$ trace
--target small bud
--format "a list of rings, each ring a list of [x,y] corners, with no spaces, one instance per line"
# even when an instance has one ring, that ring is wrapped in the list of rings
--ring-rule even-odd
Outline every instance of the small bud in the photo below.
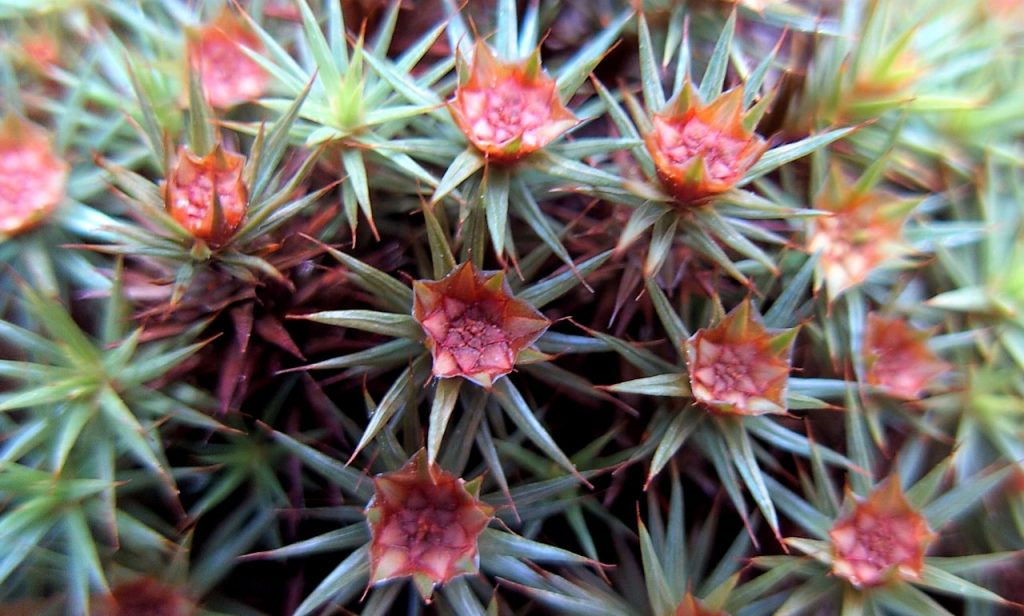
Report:
[[[448,106],[455,122],[472,144],[489,159],[501,162],[511,162],[542,148],[579,122],[574,115],[561,103],[555,81],[541,70],[538,52],[522,63],[504,63],[496,59],[487,45],[481,42],[477,44],[468,76],[461,82]]]
[[[102,598],[93,611],[100,616],[194,616],[197,612],[196,605],[179,591],[151,578],[141,578],[119,585],[113,588],[108,596]]]
[[[867,373],[865,379],[867,383],[880,388],[893,397],[911,400],[919,398],[921,393],[930,383],[950,370],[951,366],[937,357],[926,345],[929,332],[916,330],[899,318],[888,319],[873,313],[868,315],[868,322],[863,349]]]
[[[267,88],[269,76],[263,68],[243,51],[242,46],[261,53],[263,48],[259,38],[241,21],[226,8],[215,20],[198,28],[190,39],[188,46],[188,55],[192,67],[200,72],[200,80],[209,104],[216,108],[227,108],[257,99],[263,95]]]
[[[696,401],[715,411],[745,415],[755,415],[786,412],[786,390],[790,368],[791,349],[798,329],[792,329],[772,334],[763,327],[747,300],[725,316],[716,327],[698,330],[686,343],[687,362],[692,393]]]
[[[855,503],[851,512],[836,522],[829,534],[832,544],[833,572],[859,587],[880,585],[895,577],[904,580],[918,580],[922,574],[925,552],[936,536],[928,527],[926,519],[910,505],[903,493],[898,478],[893,477],[876,489],[867,499]]]
[[[708,105],[701,104],[695,91],[688,82],[680,95],[652,118],[653,130],[646,135],[645,143],[654,161],[658,176],[665,188],[683,205],[693,204],[732,188],[765,152],[769,146],[760,136],[743,127],[742,88],[736,88],[723,94]]]
[[[54,154],[49,137],[44,129],[10,114],[0,124],[0,235],[12,236],[32,228],[48,217],[64,198],[69,169],[69,164]]]
[[[471,263],[464,263],[440,281],[417,281],[414,285],[414,302],[413,315],[426,333],[426,344],[433,354],[433,375],[442,378],[460,376],[489,388],[495,379],[511,372],[520,352],[530,345],[551,325],[541,313],[527,303],[514,297],[501,272],[488,273],[477,272]]]
[[[479,556],[476,541],[494,515],[494,509],[478,500],[479,480],[468,483],[444,471],[435,464],[428,464],[422,449],[400,470],[379,475],[375,479],[375,494],[366,511],[372,534],[370,549],[371,585],[397,578],[411,576],[423,599],[429,602],[434,587],[443,584],[460,575],[477,572]]]
[[[245,157],[236,153],[226,152],[219,145],[206,157],[199,157],[183,146],[179,148],[176,164],[172,168],[164,188],[167,209],[175,220],[197,239],[201,239],[213,245],[221,245],[230,239],[241,224],[246,214],[248,203],[248,192],[242,177]]]

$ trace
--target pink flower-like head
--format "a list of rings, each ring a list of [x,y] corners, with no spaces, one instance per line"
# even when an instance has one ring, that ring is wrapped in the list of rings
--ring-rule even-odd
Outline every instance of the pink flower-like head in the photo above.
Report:
[[[43,129],[11,114],[0,123],[0,235],[11,236],[35,227],[49,216],[64,198],[69,169],[68,164],[53,152],[49,137]]]
[[[455,122],[472,144],[490,160],[498,162],[512,162],[543,147],[577,124],[579,120],[561,103],[555,81],[541,70],[538,51],[522,63],[507,63],[499,61],[485,43],[476,44],[473,61],[467,74],[463,75],[454,96],[448,106]]]
[[[869,316],[863,349],[867,371],[865,379],[868,384],[878,387],[893,397],[911,400],[919,398],[921,393],[935,380],[950,370],[951,366],[937,357],[926,345],[930,332],[913,329],[906,321],[896,318],[886,318],[872,312]]]
[[[893,578],[915,580],[920,578],[924,565],[924,554],[936,536],[929,528],[927,520],[907,502],[897,478],[893,477],[877,488],[864,500],[856,502],[849,514],[838,520],[829,533],[832,544],[833,573],[846,579],[859,588],[881,585]]]
[[[197,70],[209,105],[216,108],[227,108],[257,99],[263,95],[269,83],[269,74],[242,50],[242,46],[260,52],[263,48],[260,39],[240,20],[226,8],[215,20],[196,29],[188,44],[188,55],[192,69]]]
[[[786,390],[790,368],[790,355],[797,328],[774,333],[765,329],[753,312],[749,301],[744,301],[712,328],[698,330],[686,343],[687,361],[692,394],[697,402],[715,411],[745,415],[786,412]]]
[[[905,255],[911,250],[902,240],[902,225],[916,202],[882,191],[859,191],[843,175],[839,168],[835,167],[815,201],[814,208],[831,213],[814,219],[812,232],[808,235],[807,250],[812,253],[820,252],[820,266],[829,299],[833,299],[845,290],[863,283],[876,269]]]
[[[203,157],[197,156],[184,146],[179,148],[177,159],[164,186],[166,206],[172,217],[194,237],[215,245],[221,245],[232,237],[244,219],[248,206],[248,190],[242,177],[246,160],[242,155],[225,151],[218,145],[211,153]]]
[[[371,585],[401,577],[411,576],[423,599],[429,601],[435,586],[443,584],[460,575],[477,572],[478,562],[477,540],[494,515],[494,509],[479,500],[480,479],[468,483],[427,462],[425,453],[421,450],[400,470],[379,475],[375,479],[375,494],[366,511],[372,534],[370,549]]]
[[[645,137],[646,147],[653,158],[658,176],[666,190],[683,205],[691,205],[732,188],[769,147],[767,142],[744,126],[742,104],[743,88],[736,88],[723,94],[707,105],[702,104],[688,82],[678,97],[652,118],[653,128]]]
[[[477,272],[471,263],[466,262],[439,281],[418,281],[414,283],[414,300],[413,315],[426,333],[426,344],[433,354],[433,375],[442,378],[461,376],[489,388],[494,380],[511,372],[520,353],[537,339],[550,326],[550,321],[529,304],[513,296],[502,272]]]

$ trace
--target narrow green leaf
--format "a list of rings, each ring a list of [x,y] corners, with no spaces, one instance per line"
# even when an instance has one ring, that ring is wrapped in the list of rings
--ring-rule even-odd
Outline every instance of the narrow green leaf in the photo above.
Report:
[[[788,144],[769,150],[758,161],[744,176],[738,185],[742,186],[759,177],[771,172],[788,163],[803,157],[832,143],[852,133],[861,127],[855,126],[831,130],[817,135],[813,135],[794,143]]]
[[[722,93],[730,55],[736,22],[736,10],[733,10],[716,43],[700,85],[700,94],[703,101],[709,103],[715,99]]]
[[[143,130],[146,142],[149,147],[154,161],[161,172],[165,170],[166,163],[165,158],[164,134],[156,113],[137,74],[137,67],[129,60],[127,64],[127,71],[141,111],[141,126]]]
[[[518,45],[518,57],[522,58],[528,55],[538,46],[539,28],[539,0],[528,0],[526,10],[522,20],[522,25]]]
[[[673,349],[682,357],[685,353],[685,342],[691,336],[687,329],[664,293],[653,277],[645,277],[644,282],[646,289],[661,323],[673,344]]]
[[[481,605],[479,600],[468,585],[465,579],[461,578],[457,578],[441,588],[441,595],[451,604],[452,614],[456,614],[460,616],[489,616],[488,611]]]
[[[266,135],[251,174],[246,173],[250,178],[251,195],[254,200],[258,200],[268,186],[276,171],[279,163],[290,141],[290,132],[310,92],[313,82],[309,81],[294,99],[289,101],[288,106]]]
[[[413,340],[420,340],[423,336],[423,331],[418,322],[410,314],[398,314],[369,310],[337,310],[298,315],[292,317],[340,327],[351,328],[398,338],[407,338]]]
[[[435,210],[435,206],[424,204],[421,209],[425,220],[434,278],[439,280],[448,273],[454,270],[457,264],[448,239],[448,235],[441,223]]]
[[[985,588],[944,570],[926,563],[923,569],[921,578],[914,583],[944,594],[952,595],[970,599],[976,599],[998,603],[1006,603],[1007,601],[997,593]]]
[[[776,481],[770,476],[766,476],[765,481],[772,495],[774,502],[784,514],[807,531],[824,540],[828,538],[828,533],[833,524],[833,520],[819,511],[804,499]]]
[[[641,13],[638,19],[639,45],[639,57],[643,98],[645,106],[648,110],[656,112],[661,111],[665,106],[666,101],[664,91],[662,86],[659,65],[655,57],[649,29],[645,15]]]
[[[402,313],[411,312],[413,300],[411,289],[378,269],[342,252],[330,247],[326,247],[328,253],[350,270],[356,283],[362,288],[372,294],[386,307],[395,312]]]
[[[790,430],[769,417],[764,416],[746,418],[744,424],[747,431],[773,446],[799,455],[809,459],[812,455],[812,442],[803,434]],[[814,444],[814,448],[822,459],[832,464],[850,469],[857,468],[853,461],[830,449]]]
[[[342,10],[340,3],[328,2],[327,7],[328,18],[327,23],[327,33],[326,37],[329,48],[333,54],[334,63],[340,71],[348,70],[348,48],[346,40],[346,27]],[[388,28],[393,28],[393,24],[386,20],[381,25],[383,30],[380,34],[384,37],[389,37]],[[391,20],[390,13],[397,13],[397,6],[388,12]]]
[[[283,433],[268,429],[272,439],[289,452],[296,456],[307,466],[350,494],[362,499],[368,500],[372,494],[372,484],[365,474],[352,469],[307,445],[302,443]]]
[[[516,0],[498,0],[497,13],[497,27],[495,33],[495,48],[499,57],[505,61],[512,61],[517,59],[517,52],[518,32]]]
[[[604,387],[608,391],[619,393],[626,393],[643,395],[688,398],[692,397],[687,375],[683,373],[670,373],[636,379]]]
[[[506,230],[508,226],[509,186],[509,172],[504,168],[492,165],[485,170],[483,181],[483,194],[487,225],[495,253],[499,259],[503,258],[505,246]]]
[[[356,550],[338,565],[305,599],[296,609],[295,616],[303,616],[314,613],[319,607],[337,597],[365,584],[369,575],[370,565],[367,545]]]
[[[349,460],[350,463],[383,429],[389,420],[398,412],[403,409],[410,396],[421,383],[416,382],[422,375],[423,369],[430,356],[422,355],[416,359],[412,365],[404,370],[396,379],[371,415],[370,420],[359,442],[355,448]]]
[[[308,45],[317,69],[317,73],[322,81],[324,89],[329,97],[333,97],[335,93],[342,92],[342,77],[331,50],[318,22],[306,0],[299,0],[296,4],[301,14],[303,29],[305,33],[305,41]],[[334,24],[336,28],[339,24]],[[344,45],[340,46],[344,49]]]
[[[642,521],[638,521],[641,555],[644,577],[647,589],[647,596],[655,614],[667,614],[672,613],[677,603],[674,599],[675,594],[666,579],[665,574],[659,558],[658,552],[655,548],[646,527]]]
[[[267,559],[279,560],[300,557],[352,548],[365,544],[370,538],[367,525],[360,522],[276,549],[248,554],[243,557],[244,560]]]
[[[437,381],[430,413],[427,443],[428,460],[431,464],[435,462],[442,443],[444,434],[458,399],[460,388],[463,382],[463,378],[444,378]]]
[[[540,308],[559,298],[580,284],[580,280],[596,270],[607,261],[611,255],[611,251],[605,251],[580,263],[574,270],[570,269],[544,279],[518,293],[518,298],[529,303],[536,308]]]
[[[581,565],[594,564],[588,558],[558,547],[529,539],[512,533],[491,528],[486,528],[480,536],[478,542],[479,549],[483,565],[486,569],[487,555],[492,554],[525,559],[536,562],[543,563],[573,565]]]
[[[932,528],[938,529],[953,521],[974,507],[980,505],[984,497],[992,490],[999,486],[1008,475],[1012,467],[1005,467],[998,470],[979,477],[973,477],[968,481],[963,481],[955,488],[948,491],[925,507],[922,512]]]
[[[516,197],[512,201],[512,205],[518,214],[529,224],[531,228],[550,249],[564,262],[571,268],[575,268],[572,258],[562,243],[557,232],[542,211],[526,184],[521,179],[517,178],[512,182]]]
[[[894,612],[910,616],[916,616],[926,614],[930,616],[952,616],[954,615],[933,599],[913,586],[906,584],[891,584],[876,590],[873,594],[874,602],[878,605]]]
[[[677,412],[663,434],[661,436],[651,460],[651,465],[647,475],[646,484],[650,483],[653,478],[659,474],[689,437],[695,431],[702,421],[702,417],[695,412],[691,405]]]
[[[484,167],[485,160],[474,147],[470,146],[461,153],[448,167],[431,197],[430,204],[432,205],[437,203],[447,196],[471,176]]]
[[[795,326],[798,322],[798,307],[807,299],[807,295],[820,255],[815,254],[808,257],[795,276],[784,285],[782,291],[773,303],[771,307],[764,315],[764,322],[767,327],[774,328],[785,328]]]
[[[212,152],[217,141],[212,123],[205,93],[204,93],[198,67],[189,66],[189,108],[188,141],[189,149],[199,157],[205,157]]]
[[[561,450],[547,431],[538,420],[518,390],[511,383],[510,379],[506,377],[495,382],[492,393],[509,417],[526,436],[530,440],[542,450],[546,455],[579,478],[582,482],[587,483],[578,473],[575,466]]]
[[[606,52],[618,40],[620,32],[631,19],[634,11],[626,10],[617,15],[602,31],[595,36],[564,64],[558,67],[556,81],[560,98],[565,102],[575,93],[593,70]]]
[[[808,609],[817,606],[821,600],[827,596],[836,592],[837,586],[833,578],[826,576],[817,576],[808,580],[798,587],[788,592],[786,600],[773,614],[773,616],[795,616],[803,613],[807,613]]]
[[[342,151],[342,162],[348,176],[346,181],[351,184],[360,209],[369,222],[373,231],[377,235],[370,198],[368,178],[362,151],[352,148],[347,148]]]
[[[155,471],[166,482],[170,484],[171,480],[166,470],[166,463],[161,460],[162,454],[159,443],[152,440],[124,402],[110,386],[103,386],[99,392],[99,407],[115,429],[114,431],[139,462]]]
[[[651,232],[651,237],[643,269],[643,276],[648,277],[656,275],[660,270],[674,245],[677,227],[680,219],[676,216],[663,216],[656,221]]]
[[[764,481],[764,474],[761,470],[753,451],[748,434],[741,423],[734,421],[718,422],[732,460],[748,488],[751,494],[772,530],[778,535],[778,519],[771,495]]]
[[[380,344],[362,351],[335,357],[312,364],[288,370],[288,371],[340,369],[356,367],[362,369],[378,368],[383,369],[407,363],[416,355],[424,351],[423,347],[417,342],[402,338]]]

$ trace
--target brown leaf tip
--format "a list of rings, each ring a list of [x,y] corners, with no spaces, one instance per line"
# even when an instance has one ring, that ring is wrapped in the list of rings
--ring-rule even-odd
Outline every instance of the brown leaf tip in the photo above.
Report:
[[[64,198],[70,165],[55,154],[51,146],[49,135],[41,128],[12,114],[5,118],[0,125],[0,234],[10,236],[29,230],[45,220]]]
[[[864,348],[865,363],[867,370],[865,380],[869,384],[880,388],[893,397],[910,400],[918,399],[926,388],[934,381],[951,370],[951,366],[936,356],[927,346],[928,332],[915,329],[902,319],[884,317],[872,312],[868,317]]]
[[[226,8],[216,19],[198,28],[188,46],[188,54],[191,66],[200,73],[200,80],[209,104],[216,108],[227,108],[257,99],[262,96],[268,87],[270,76],[263,68],[243,51],[242,46],[258,52],[263,50],[262,41],[237,17]]]

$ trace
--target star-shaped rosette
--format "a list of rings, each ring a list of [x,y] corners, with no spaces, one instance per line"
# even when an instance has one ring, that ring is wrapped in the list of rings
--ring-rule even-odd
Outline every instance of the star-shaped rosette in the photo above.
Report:
[[[12,236],[31,229],[46,219],[64,198],[70,166],[53,152],[49,135],[41,128],[11,113],[0,124],[0,236]]]
[[[404,596],[409,581],[416,588],[409,609],[416,610],[429,603],[437,597],[441,607],[472,605],[477,584],[492,587],[500,581],[503,586],[530,583],[540,574],[552,580],[557,574],[547,566],[552,564],[564,572],[567,567],[599,567],[597,560],[514,533],[510,527],[548,521],[561,504],[570,505],[579,500],[576,486],[545,474],[521,484],[529,493],[515,493],[511,502],[493,473],[467,470],[468,459],[444,462],[444,468],[429,461],[425,449],[410,455],[399,446],[367,450],[365,471],[343,463],[295,437],[266,427],[273,443],[303,463],[303,485],[319,488],[326,483],[346,504],[331,510],[340,513],[324,534],[273,549],[245,555],[244,559],[289,559],[314,554],[322,561],[330,551],[347,553],[291,613],[300,616],[318,615],[345,600],[361,597],[357,611],[393,613],[399,608],[394,597]],[[463,480],[472,471],[473,480]]]
[[[866,373],[864,381],[893,397],[908,400],[916,400],[935,381],[950,371],[952,367],[928,348],[927,341],[932,334],[928,331],[915,329],[903,319],[884,317],[872,312],[868,317],[863,350]]]
[[[833,556],[832,569],[834,574],[844,578],[858,588],[882,585],[895,577],[905,580],[920,580],[924,566],[924,554],[937,536],[930,529],[924,516],[911,506],[903,492],[898,477],[892,477],[874,490],[865,500],[855,501],[848,513],[840,518],[829,532]]]
[[[967,536],[966,524],[977,524],[978,509],[1005,487],[1011,466],[968,474],[956,482],[946,483],[961,458],[960,451],[933,464],[906,465],[893,460],[905,460],[920,453],[921,439],[909,439],[899,450],[884,452],[849,435],[846,442],[862,466],[845,472],[846,497],[837,488],[834,475],[817,471],[802,471],[799,481],[769,483],[782,512],[803,535],[784,538],[788,556],[758,556],[751,560],[755,568],[786,570],[782,577],[772,572],[752,579],[747,583],[758,586],[767,582],[794,597],[788,607],[798,605],[803,612],[837,614],[853,606],[872,605],[877,613],[907,613],[937,614],[945,612],[932,593],[963,600],[989,602],[993,605],[1020,607],[974,581],[984,571],[1019,570],[1020,552],[931,556],[927,554],[935,544],[952,545],[939,538],[958,539]],[[870,419],[855,411],[845,413],[847,432],[867,434]],[[889,475],[876,483],[864,469],[892,464]]]
[[[613,158],[619,168],[609,173],[616,181],[580,174],[577,191],[632,208],[630,217],[617,239],[617,251],[621,254],[650,232],[641,274],[650,277],[677,260],[671,256],[685,251],[708,261],[748,288],[753,286],[740,264],[742,258],[756,261],[768,271],[777,272],[779,263],[769,248],[791,242],[781,231],[785,226],[760,222],[774,217],[784,221],[807,215],[796,201],[778,198],[784,193],[774,187],[776,170],[851,133],[855,128],[838,126],[787,144],[770,132],[768,113],[782,93],[779,83],[765,78],[775,70],[783,40],[761,58],[745,58],[738,63],[752,68],[737,79],[731,64],[746,53],[735,47],[737,15],[734,11],[720,32],[710,59],[695,54],[685,37],[678,48],[670,44],[662,49],[642,12],[638,18],[640,97],[627,87],[614,92],[593,78],[593,84],[618,132],[641,143],[629,147],[630,155]],[[686,11],[677,11],[670,19],[670,29],[685,33],[688,28]],[[663,88],[665,73],[676,75],[670,90]],[[705,64],[703,76],[690,73],[692,66]],[[624,285],[619,292],[621,298],[630,295],[633,290]],[[637,280],[636,276],[626,275],[624,281]]]
[[[331,310],[292,316],[334,326],[396,338],[382,345],[377,338],[365,341],[368,347],[291,370],[341,369],[368,372],[405,366],[375,407],[353,454],[353,458],[385,429],[395,414],[420,402],[421,396],[429,399],[430,413],[425,426],[427,457],[432,462],[440,458],[449,421],[468,410],[472,400],[493,400],[549,458],[584,481],[570,460],[536,419],[533,410],[508,374],[520,366],[524,374],[559,384],[561,369],[551,361],[554,353],[573,351],[562,346],[549,348],[541,337],[551,324],[537,309],[568,292],[609,259],[610,251],[593,256],[575,266],[512,291],[502,272],[481,272],[473,261],[457,264],[448,241],[429,208],[425,212],[431,237],[433,279],[413,281],[411,288],[380,269],[326,245],[323,249],[352,273],[350,279],[382,310],[360,309]],[[588,385],[584,392],[607,400],[607,395]],[[470,433],[483,434],[473,426]]]
[[[247,158],[239,154],[226,151],[218,144],[212,151],[204,156],[197,156],[186,145],[179,148],[177,158],[169,173],[164,189],[167,210],[176,221],[194,237],[217,246],[229,241],[242,223],[248,208],[248,189],[242,176]]]
[[[178,142],[176,151],[167,150],[160,127],[151,122],[155,102],[140,94],[139,105],[146,109],[141,127],[164,179],[143,175],[110,159],[99,160],[127,208],[127,219],[118,223],[105,240],[110,243],[88,246],[97,252],[150,257],[161,278],[174,280],[171,303],[176,304],[196,279],[212,269],[250,286],[266,276],[286,285],[290,284],[278,267],[289,259],[279,260],[283,238],[293,235],[301,220],[314,224],[315,218],[304,218],[325,194],[335,189],[335,184],[326,184],[308,192],[306,180],[314,168],[321,150],[303,151],[286,146],[286,138],[305,99],[298,97],[281,117],[260,127],[260,137],[251,141],[237,139],[219,120],[206,101],[197,71],[191,71],[189,85],[190,110],[187,134]]]
[[[435,587],[446,583],[458,576],[477,572],[479,563],[478,538],[494,516],[495,509],[478,500],[482,477],[467,483],[428,461],[422,449],[400,470],[378,475],[374,480],[375,493],[366,510],[372,537],[369,549],[370,569],[370,585],[376,585],[396,578],[411,577],[422,598],[429,603]]]
[[[746,299],[721,318],[721,297],[694,314],[676,314],[672,301],[654,279],[646,279],[645,287],[677,360],[671,363],[643,347],[596,331],[592,334],[601,339],[646,376],[606,386],[601,389],[624,394],[637,394],[661,399],[652,418],[651,460],[645,486],[650,487],[654,479],[674,460],[677,452],[693,443],[713,460],[719,480],[742,517],[749,522],[743,490],[750,492],[773,533],[782,540],[774,496],[762,480],[755,439],[770,447],[783,440],[794,445],[789,450],[808,457],[813,442],[799,429],[791,429],[771,415],[789,416],[792,410],[830,409],[836,386],[844,382],[825,379],[805,379],[791,376],[791,353],[801,326],[799,316],[774,304],[763,315],[754,297]],[[829,464],[852,467],[853,463],[834,451],[828,452]],[[796,296],[810,291],[810,276],[787,291]]]
[[[495,380],[511,372],[520,353],[538,339],[550,325],[550,321],[528,303],[514,297],[502,272],[480,272],[468,261],[438,281],[418,281],[414,283],[413,316],[422,327],[426,337],[425,342],[432,354],[434,376],[440,378],[462,377],[489,389]]]
[[[736,87],[705,104],[690,83],[686,82],[679,94],[651,119],[652,129],[645,136],[645,143],[654,163],[657,175],[665,189],[683,206],[695,204],[728,190],[738,183],[769,147],[768,143],[751,129],[748,119],[756,116],[756,111],[743,112],[744,88]]]
[[[786,391],[791,368],[790,357],[793,343],[798,330],[794,328],[772,333],[765,328],[747,299],[727,315],[714,327],[699,330],[686,341],[686,354],[691,390],[696,401],[711,410],[742,415],[757,415],[786,412]]]
[[[559,96],[556,82],[541,69],[539,48],[523,61],[504,62],[497,59],[488,45],[480,40],[475,46],[472,64],[467,68],[460,62],[460,81],[453,97],[447,105],[455,122],[472,144],[489,160],[500,162],[512,162],[542,148],[580,122],[563,104]]]

